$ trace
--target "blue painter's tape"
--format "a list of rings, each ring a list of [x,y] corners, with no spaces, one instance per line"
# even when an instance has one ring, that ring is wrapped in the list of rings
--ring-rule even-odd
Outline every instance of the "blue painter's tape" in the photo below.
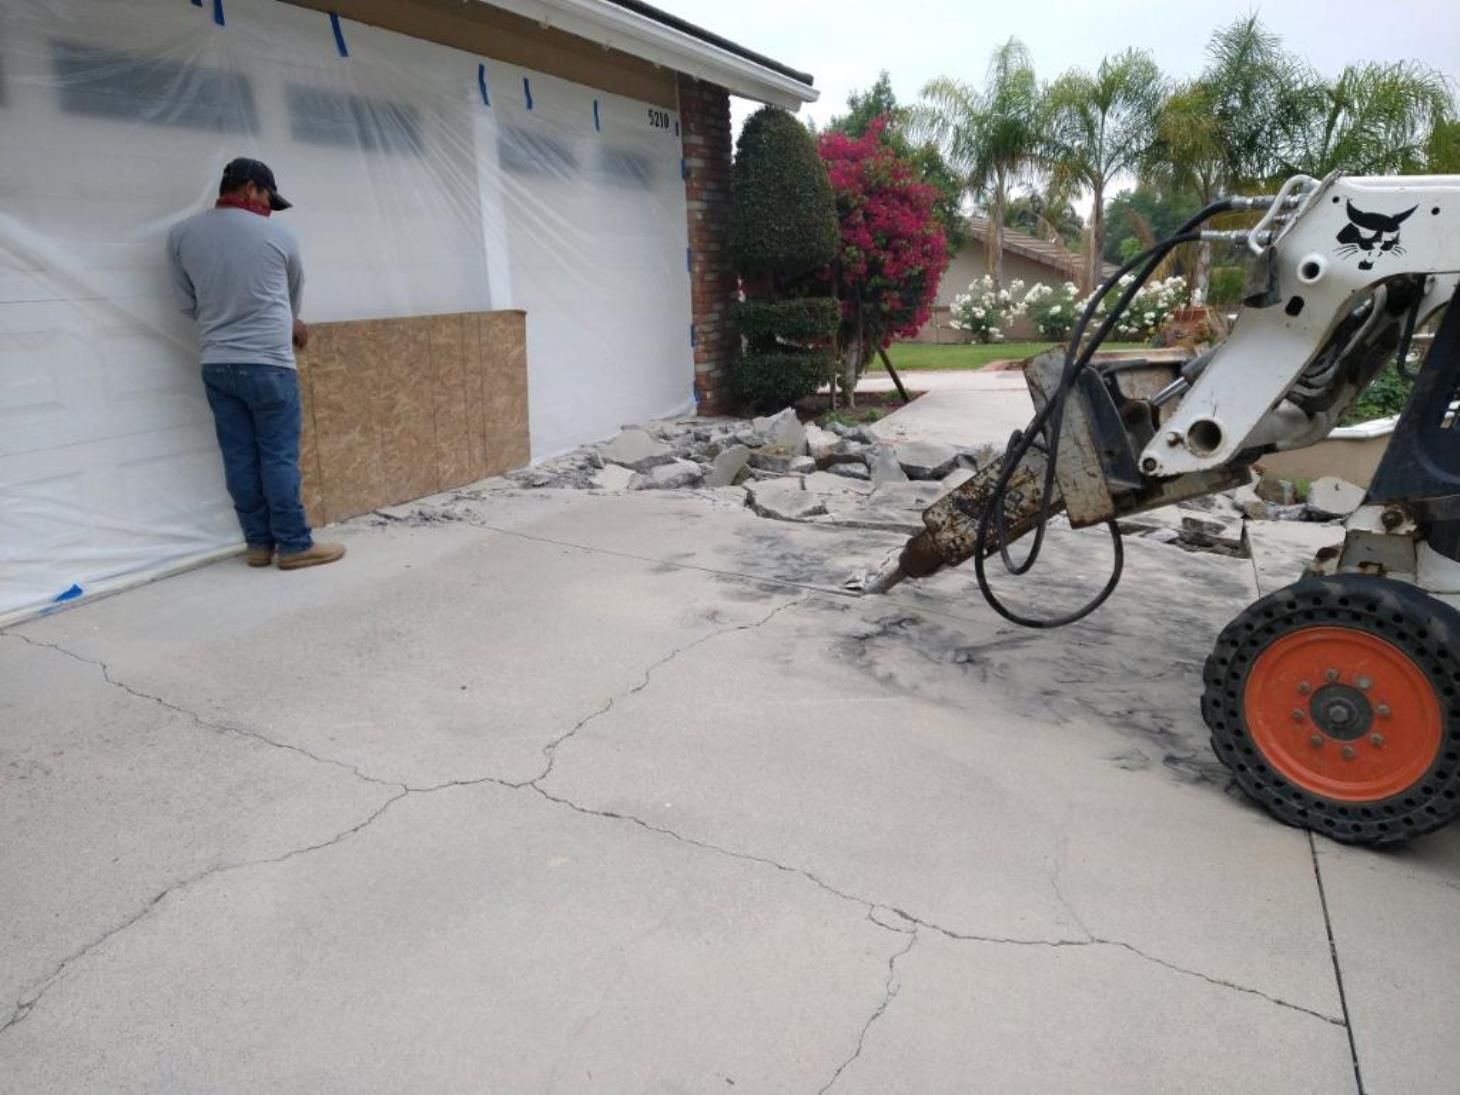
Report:
[[[334,36],[338,52],[340,57],[348,58],[349,54],[345,39],[343,35],[341,23],[339,16],[334,12],[330,12],[330,21]]]
[[[681,158],[681,175],[682,179],[689,179],[689,173],[686,158]]]
[[[76,599],[83,595],[83,590],[81,586],[77,584],[73,585],[53,598],[53,603],[62,603]]]
[[[601,131],[601,126],[599,106],[599,100],[593,99],[593,115],[595,131]]]
[[[203,4],[202,0],[191,0],[192,5],[201,8]]]
[[[523,85],[525,100],[525,105],[527,110],[532,110],[534,105],[530,85],[530,81],[528,77],[523,77]]]
[[[695,324],[691,323],[690,326],[690,344],[692,348],[696,346],[697,340],[697,336]]]
[[[219,27],[226,26],[223,3],[223,0],[214,0],[213,7],[213,15],[214,21]]]
[[[692,249],[687,247],[686,250],[686,264],[687,270],[692,272],[693,268],[692,263]]]
[[[488,107],[491,105],[487,87],[486,72],[484,63],[479,63],[478,70],[478,84],[483,104]]]
[[[674,124],[674,133],[676,137],[680,137],[680,123],[676,120]]]

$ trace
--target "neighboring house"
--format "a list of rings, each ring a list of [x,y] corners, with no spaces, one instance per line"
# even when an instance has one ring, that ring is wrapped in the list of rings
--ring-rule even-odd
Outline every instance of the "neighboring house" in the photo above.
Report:
[[[306,389],[306,490],[313,513],[341,517],[547,457],[653,416],[722,407],[735,340],[728,319],[736,284],[725,253],[731,150],[729,94],[793,108],[816,99],[811,77],[634,0],[5,0],[0,11],[0,319],[0,616],[99,591],[230,549],[238,540],[195,359],[196,334],[170,301],[163,245],[169,225],[212,203],[223,163],[240,154],[268,161],[295,209],[279,214],[301,239],[306,271],[304,319],[325,326],[301,363]]]
[[[968,217],[968,236],[951,261],[941,281],[932,317],[913,341],[922,342],[955,343],[969,340],[965,333],[950,326],[950,304],[956,296],[966,291],[970,284],[988,274],[987,247],[989,223],[986,217]],[[1004,234],[1004,284],[1021,279],[1027,287],[1039,282],[1057,286],[1068,282],[1081,283],[1084,259],[1061,244],[1006,228]],[[1028,317],[1022,317],[1005,332],[1007,340],[1029,339],[1036,335]],[[1104,272],[1113,274],[1115,267],[1107,265]]]

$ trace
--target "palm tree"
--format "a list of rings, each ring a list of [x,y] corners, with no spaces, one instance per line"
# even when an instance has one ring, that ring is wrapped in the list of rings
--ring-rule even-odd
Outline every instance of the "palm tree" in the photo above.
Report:
[[[1157,110],[1153,137],[1140,172],[1148,180],[1192,193],[1203,207],[1221,195],[1261,185],[1281,173],[1286,149],[1293,147],[1311,114],[1316,77],[1305,63],[1283,49],[1280,37],[1267,31],[1253,14],[1216,31],[1207,46],[1208,64],[1199,77],[1176,86]],[[1206,294],[1210,267],[1210,246],[1203,243],[1198,249],[1192,287]]]
[[[1356,174],[1418,173],[1427,169],[1434,132],[1454,119],[1455,105],[1445,76],[1416,62],[1399,62],[1390,64],[1374,63],[1347,66],[1333,84],[1317,82],[1308,90],[1308,114],[1283,173],[1301,172],[1320,177],[1337,169]]]
[[[1427,153],[1426,174],[1460,174],[1460,120],[1452,120],[1436,125],[1428,143]]]
[[[1065,73],[1050,86],[1043,99],[1040,130],[1045,134],[1044,157],[1050,170],[1050,189],[1055,196],[1088,189],[1093,200],[1085,272],[1085,289],[1093,288],[1098,279],[1105,233],[1104,206],[1106,189],[1114,178],[1135,169],[1145,159],[1154,139],[1156,116],[1162,100],[1163,80],[1159,69],[1147,52],[1131,49],[1103,60],[1094,76],[1078,69]]]
[[[1201,77],[1223,146],[1221,185],[1228,191],[1264,182],[1282,173],[1283,154],[1298,138],[1312,112],[1312,89],[1318,79],[1305,61],[1285,50],[1280,37],[1266,29],[1254,14],[1215,31],[1207,47],[1209,62]]]
[[[1039,90],[1029,52],[1017,38],[1011,38],[993,53],[982,89],[946,76],[932,81],[922,89],[923,102],[911,110],[914,130],[938,143],[947,161],[964,176],[969,194],[987,203],[989,228],[986,242],[990,275],[999,287],[1003,284],[1004,211],[1012,188],[1030,174],[1040,152]]]

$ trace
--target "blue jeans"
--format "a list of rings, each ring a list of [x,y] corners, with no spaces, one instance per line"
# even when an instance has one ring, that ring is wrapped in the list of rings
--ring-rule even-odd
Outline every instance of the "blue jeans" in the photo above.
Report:
[[[246,543],[251,547],[277,548],[281,555],[308,550],[314,543],[301,501],[300,444],[301,418],[297,373],[292,369],[262,364],[204,364],[203,379],[223,460],[226,482]]]

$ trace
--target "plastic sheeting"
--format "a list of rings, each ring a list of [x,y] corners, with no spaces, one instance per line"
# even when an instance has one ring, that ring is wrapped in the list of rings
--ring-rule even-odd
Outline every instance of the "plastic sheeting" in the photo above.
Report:
[[[238,541],[198,373],[195,334],[169,298],[162,244],[170,224],[212,203],[223,163],[240,154],[266,160],[295,208],[280,215],[301,239],[306,271],[304,319],[323,321],[519,308],[527,311],[530,418],[534,458],[544,458],[634,421],[683,409],[694,399],[685,208],[678,121],[674,113],[492,60],[269,0],[6,0],[0,11],[0,615],[87,594],[110,583],[206,555]]]

